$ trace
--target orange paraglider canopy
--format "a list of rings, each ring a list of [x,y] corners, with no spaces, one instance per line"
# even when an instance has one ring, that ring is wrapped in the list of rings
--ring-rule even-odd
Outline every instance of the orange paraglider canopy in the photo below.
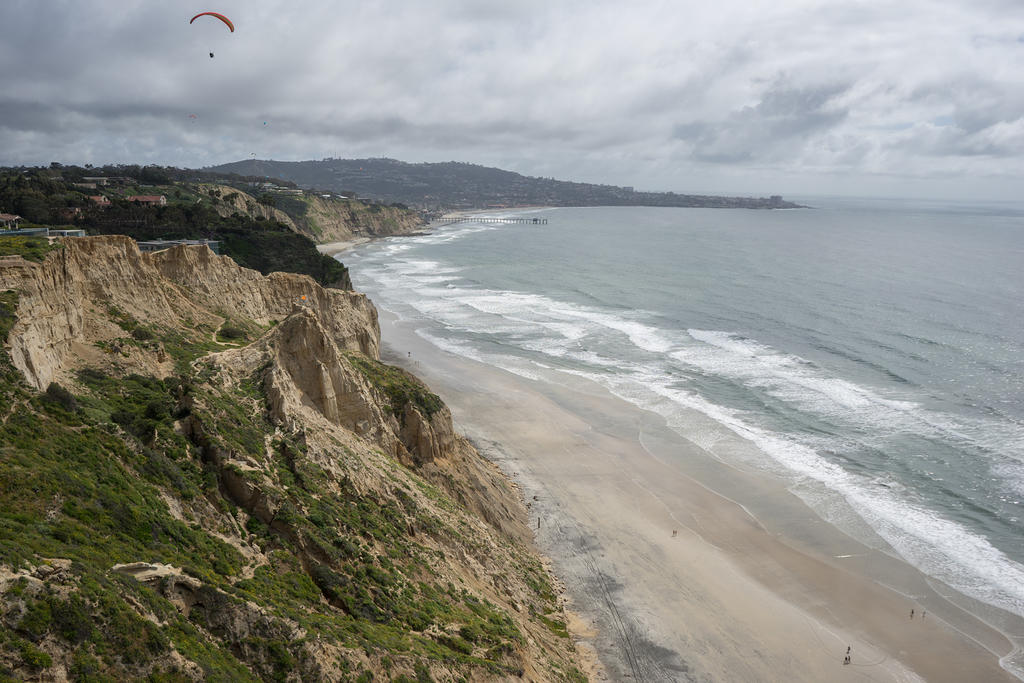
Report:
[[[203,12],[196,15],[190,20],[190,24],[194,22],[198,17],[206,15],[212,16],[222,21],[227,25],[231,32],[234,32],[234,26],[230,19],[223,15],[219,13],[213,12]]]

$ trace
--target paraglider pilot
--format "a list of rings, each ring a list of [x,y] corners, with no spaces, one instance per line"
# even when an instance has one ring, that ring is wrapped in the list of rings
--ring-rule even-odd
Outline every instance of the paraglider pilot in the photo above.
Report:
[[[223,22],[233,34],[235,29],[231,20],[222,14],[214,12],[202,12],[194,16],[193,16],[189,23],[193,23],[198,18],[202,16],[211,16]],[[211,59],[214,58],[214,53],[211,51],[209,55]]]

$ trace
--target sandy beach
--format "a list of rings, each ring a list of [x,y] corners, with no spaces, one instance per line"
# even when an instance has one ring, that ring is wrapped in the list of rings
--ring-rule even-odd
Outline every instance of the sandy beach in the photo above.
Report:
[[[323,254],[329,256],[334,256],[362,243],[368,242],[369,238],[362,237],[358,238],[354,238],[350,240],[319,244],[317,246],[318,251]]]
[[[659,419],[589,384],[558,387],[536,382],[436,349],[387,312],[380,311],[386,361],[409,367],[452,407],[458,428],[520,485],[537,529],[537,542],[564,584],[580,647],[595,654],[603,668],[594,678],[611,680],[818,681],[1013,681],[997,660],[1013,650],[1006,637],[946,600],[917,570],[837,532],[770,477],[724,466],[666,429]],[[850,665],[843,664],[849,646]]]
[[[353,237],[351,239],[325,243],[321,243],[316,245],[317,250],[322,254],[333,257],[359,245],[369,242],[373,238],[367,237]],[[441,224],[444,219],[464,217],[479,214],[493,213],[493,210],[468,210],[464,211],[455,211],[445,214],[439,221],[425,225],[421,227],[421,232],[427,232]]]

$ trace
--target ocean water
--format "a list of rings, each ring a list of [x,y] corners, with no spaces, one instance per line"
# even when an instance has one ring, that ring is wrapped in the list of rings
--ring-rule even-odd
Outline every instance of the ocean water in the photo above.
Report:
[[[380,306],[414,325],[418,334],[444,350],[488,363],[538,382],[591,381],[663,419],[671,429],[704,449],[708,457],[782,477],[820,516],[867,543],[898,556],[957,591],[987,605],[1024,617],[1024,204],[981,205],[820,198],[807,210],[767,211],[642,208],[572,208],[514,212],[549,219],[546,225],[457,224],[426,235],[377,241],[342,255],[356,286]]]

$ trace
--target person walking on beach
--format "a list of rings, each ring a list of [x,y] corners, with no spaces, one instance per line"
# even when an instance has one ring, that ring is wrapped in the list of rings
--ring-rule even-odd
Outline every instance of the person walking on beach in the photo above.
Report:
[[[910,612],[910,619],[913,619],[914,617],[914,609],[911,609]]]

